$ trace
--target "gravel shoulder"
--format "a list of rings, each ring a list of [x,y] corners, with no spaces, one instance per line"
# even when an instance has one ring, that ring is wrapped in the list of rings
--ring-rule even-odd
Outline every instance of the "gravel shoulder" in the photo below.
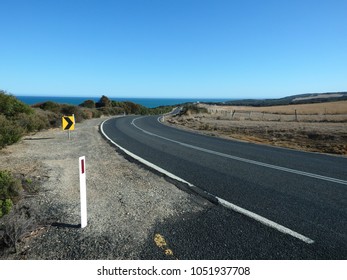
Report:
[[[38,189],[35,195],[25,195],[12,212],[1,219],[2,235],[9,234],[15,242],[15,248],[8,248],[0,242],[0,259],[147,259],[162,259],[173,258],[169,251],[165,253],[157,238],[163,238],[157,225],[170,220],[176,220],[183,215],[198,215],[209,210],[213,206],[210,202],[181,190],[164,178],[124,158],[99,133],[99,125],[105,119],[92,119],[76,125],[76,130],[71,132],[71,140],[68,140],[67,132],[56,128],[25,137],[18,143],[0,151],[0,169],[5,169],[32,179]],[[80,217],[78,163],[79,156],[86,156],[88,226],[83,229],[79,228]]]

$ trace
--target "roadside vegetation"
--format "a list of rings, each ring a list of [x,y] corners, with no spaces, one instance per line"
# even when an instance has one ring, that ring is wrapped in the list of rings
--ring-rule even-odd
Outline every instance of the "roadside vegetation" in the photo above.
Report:
[[[10,145],[16,142],[25,134],[47,128],[49,127],[49,123],[47,119],[41,118],[39,114],[33,109],[29,106],[21,102],[13,96],[9,95],[2,91],[0,91],[0,149],[6,146],[6,145]]]
[[[185,104],[182,108],[181,112],[180,110],[180,115],[184,115],[201,114],[208,113],[208,110],[206,108],[202,107],[197,104]]]
[[[129,114],[138,115],[151,115],[164,114],[170,112],[174,106],[162,106],[155,108],[148,108],[139,104],[128,101],[121,102],[109,99],[109,98],[103,95],[97,103],[92,100],[87,100],[80,104],[79,107],[88,108],[93,110],[97,110],[100,114],[105,115],[118,115],[122,114],[131,115]]]
[[[19,198],[22,190],[22,186],[19,180],[15,179],[9,171],[0,171],[0,218],[4,215],[9,213],[13,205]]]
[[[163,114],[172,110],[172,106],[165,106],[152,109],[132,102],[120,102],[112,100],[103,95],[97,103],[92,100],[87,100],[77,106],[66,104],[60,104],[49,101],[29,106],[22,102],[13,96],[4,91],[0,90],[0,150],[6,146],[16,143],[25,135],[45,129],[61,127],[61,118],[65,115],[74,115],[77,123],[87,119],[96,118],[103,116],[108,116],[128,114],[142,115],[159,114]],[[19,199],[23,190],[28,191],[24,186],[29,185],[31,178],[16,179],[17,174],[12,174],[8,171],[0,170],[0,218],[6,214],[8,214],[13,206]]]
[[[24,135],[44,129],[60,127],[61,123],[61,117],[65,115],[74,115],[77,123],[81,122],[86,119],[99,118],[104,115],[108,116],[128,114],[141,115],[163,114],[172,110],[172,106],[163,106],[155,108],[149,108],[129,101],[123,102],[114,101],[103,95],[97,103],[92,100],[87,100],[78,106],[66,104],[61,104],[49,101],[29,106],[20,101],[15,97],[5,92],[0,90],[0,149],[17,142]]]

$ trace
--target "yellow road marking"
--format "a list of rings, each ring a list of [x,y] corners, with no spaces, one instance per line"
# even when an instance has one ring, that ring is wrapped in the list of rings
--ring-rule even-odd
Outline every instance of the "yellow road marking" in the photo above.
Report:
[[[165,239],[161,234],[157,233],[154,237],[154,241],[157,247],[158,247],[163,250],[164,254],[167,256],[175,258],[173,251],[169,248],[167,243]]]

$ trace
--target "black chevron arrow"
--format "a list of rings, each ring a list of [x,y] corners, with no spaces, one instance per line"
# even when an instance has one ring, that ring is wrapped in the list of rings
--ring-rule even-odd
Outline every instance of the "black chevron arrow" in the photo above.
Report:
[[[68,124],[64,129],[65,130],[69,130],[72,125],[74,124],[70,119],[69,117],[64,117],[64,118]]]

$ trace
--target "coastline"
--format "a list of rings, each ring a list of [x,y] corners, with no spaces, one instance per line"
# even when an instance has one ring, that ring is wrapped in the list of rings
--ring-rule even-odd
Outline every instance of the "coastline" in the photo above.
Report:
[[[231,99],[213,98],[201,98],[203,99],[195,98],[126,98],[110,97],[110,100],[118,101],[122,102],[127,101],[133,102],[144,106],[148,108],[154,108],[162,106],[171,106],[185,103],[190,102],[194,103],[197,102],[223,102]],[[86,100],[92,100],[96,102],[101,98],[99,97],[62,97],[54,96],[56,97],[48,96],[27,96],[15,95],[18,99],[28,105],[32,105],[43,102],[50,101],[62,104],[78,105],[82,103]]]

